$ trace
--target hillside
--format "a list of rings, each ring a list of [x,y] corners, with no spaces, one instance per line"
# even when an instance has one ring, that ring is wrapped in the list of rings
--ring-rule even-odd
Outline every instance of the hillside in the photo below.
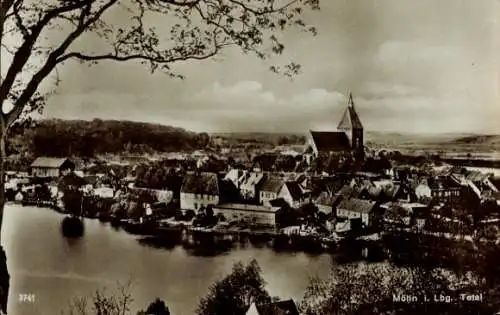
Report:
[[[33,126],[13,128],[7,145],[9,153],[23,155],[28,154],[36,156],[44,155],[51,156],[73,156],[90,157],[98,154],[111,153],[121,153],[125,152],[133,154],[187,150],[201,146],[204,139],[199,134],[179,128],[154,124],[125,121],[99,120],[88,121],[51,119],[38,121]]]
[[[209,144],[236,147],[252,147],[256,148],[271,147],[278,145],[299,145],[304,144],[306,138],[304,133],[253,133],[236,132],[207,134],[191,132],[181,128],[156,124],[143,123],[127,121],[105,120],[96,119],[91,121],[50,119],[38,121],[33,126],[12,128],[7,145],[7,149],[9,154],[15,157],[15,161],[29,160],[36,156],[70,156],[89,157],[105,154],[119,154],[139,155],[178,151],[186,151],[205,147]],[[500,135],[449,134],[431,135],[420,135],[391,132],[365,132],[365,142],[368,147],[374,149],[391,149],[403,152],[438,152],[444,154],[490,154],[494,152],[500,152]],[[217,138],[224,140],[216,142],[210,140]]]

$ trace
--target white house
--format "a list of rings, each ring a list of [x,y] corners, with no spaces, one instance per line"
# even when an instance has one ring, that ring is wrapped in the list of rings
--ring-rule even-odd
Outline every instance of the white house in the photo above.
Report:
[[[184,177],[180,193],[180,205],[182,210],[197,210],[208,205],[216,205],[219,201],[219,185],[218,178],[216,173],[202,172],[188,172]]]
[[[245,199],[249,200],[250,199],[254,199],[259,197],[259,193],[262,185],[265,180],[266,176],[262,173],[258,172],[248,172],[244,177],[244,179],[239,187],[241,196]]]
[[[327,191],[324,191],[320,193],[320,194],[314,201],[314,205],[318,206],[318,210],[328,215],[332,213],[333,209],[334,199],[335,201],[335,195]]]
[[[235,186],[235,187],[239,188],[242,182],[244,181],[246,173],[245,171],[238,169],[230,169],[224,178],[224,180],[228,180],[232,182]]]
[[[245,220],[254,224],[259,225],[276,226],[276,214],[279,209],[278,207],[263,206],[259,205],[239,204],[221,204],[214,207],[214,213],[220,213],[229,221],[234,221]]]
[[[369,227],[373,225],[376,219],[377,214],[375,210],[376,210],[376,202],[373,201],[354,198],[350,198],[342,200],[336,208],[336,215],[338,218],[342,218],[350,220],[357,219],[361,219],[362,224],[366,227]]]
[[[273,177],[269,177],[264,180],[260,191],[259,202],[263,205],[270,206],[270,201],[274,200],[279,198],[279,195],[285,183],[281,178]]]
[[[31,165],[31,175],[34,177],[59,177],[74,171],[75,165],[73,162],[66,158],[38,157]]]
[[[298,183],[294,182],[285,182],[282,186],[278,194],[277,198],[281,198],[287,202],[290,206],[295,207],[299,207],[302,201],[303,201],[304,191]]]
[[[427,183],[427,181],[421,181],[415,188],[415,195],[416,195],[418,199],[427,198],[431,198],[432,194],[432,193],[431,189]]]

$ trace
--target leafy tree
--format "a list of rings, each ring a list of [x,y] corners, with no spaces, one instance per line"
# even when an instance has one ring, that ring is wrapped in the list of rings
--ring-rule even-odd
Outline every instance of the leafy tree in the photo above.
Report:
[[[170,314],[169,310],[164,301],[163,301],[158,298],[150,304],[146,310],[146,311],[139,312],[138,315],[170,315]]]
[[[281,136],[278,140],[278,145],[286,145],[290,143],[290,141],[288,137],[286,136]]]
[[[205,213],[206,217],[211,218],[214,216],[214,212],[213,207],[212,205],[207,205],[207,207],[205,209]]]
[[[484,304],[444,303],[431,303],[434,295],[448,295],[453,296],[459,289],[469,293],[480,288],[478,278],[472,275],[459,276],[453,273],[440,269],[427,270],[420,268],[400,268],[385,264],[363,264],[359,265],[334,265],[330,278],[326,280],[313,279],[307,289],[300,307],[305,315],[348,314],[482,314],[494,312],[492,306]],[[419,297],[420,303],[400,303],[394,302],[394,296],[400,294]],[[423,297],[427,297],[429,301],[425,302]]]
[[[233,266],[233,270],[230,274],[216,282],[209,288],[209,293],[200,301],[196,311],[197,315],[217,315],[221,314],[234,315],[241,315],[245,314],[252,302],[261,303],[268,303],[272,301],[271,297],[265,289],[265,282],[261,275],[261,270],[256,260],[252,260],[249,264],[245,266],[241,263],[237,263]]]
[[[226,222],[227,220],[223,214],[221,213],[219,213],[215,216],[217,217],[217,221],[220,222]]]
[[[197,144],[199,148],[204,148],[210,143],[210,139],[209,135],[205,132],[201,132],[203,133],[198,134],[197,139]]]
[[[298,214],[296,210],[292,208],[287,204],[283,205],[276,214],[276,221],[278,228],[282,228],[299,224],[298,223]]]

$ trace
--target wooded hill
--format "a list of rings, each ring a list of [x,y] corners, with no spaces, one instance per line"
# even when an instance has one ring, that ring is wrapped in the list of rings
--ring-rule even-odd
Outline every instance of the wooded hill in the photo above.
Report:
[[[49,120],[42,120],[28,126],[16,126],[11,131],[7,147],[8,153],[24,155],[28,153],[34,156],[71,156],[90,157],[101,154],[110,153],[120,153],[124,152],[136,154],[189,150],[208,145],[208,135],[190,132],[180,128],[155,124],[126,121],[104,120],[96,119],[92,121],[51,119]]]

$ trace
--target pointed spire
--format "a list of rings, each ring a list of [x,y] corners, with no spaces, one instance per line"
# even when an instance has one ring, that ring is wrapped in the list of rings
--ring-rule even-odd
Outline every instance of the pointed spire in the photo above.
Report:
[[[349,95],[348,106],[354,108],[354,104],[352,94],[352,93],[349,89]]]
[[[351,91],[350,93],[350,89],[348,93],[349,95],[347,107],[337,128],[339,130],[344,130],[361,129],[363,128],[361,122],[357,113],[354,107],[353,97]]]

